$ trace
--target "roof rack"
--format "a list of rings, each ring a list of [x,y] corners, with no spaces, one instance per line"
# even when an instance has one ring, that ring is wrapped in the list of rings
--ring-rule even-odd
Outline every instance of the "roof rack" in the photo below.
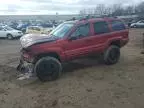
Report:
[[[71,19],[66,21],[70,21],[79,20],[79,21],[86,20],[94,18],[118,18],[116,17],[112,17],[105,15],[101,16],[89,15],[85,15],[87,16],[83,16],[77,17],[79,18],[74,17]]]
[[[84,16],[79,19],[79,21],[86,20],[94,18],[103,18],[99,16],[95,16],[87,15],[88,16]]]
[[[116,17],[111,17],[106,15],[100,16],[90,15],[86,15],[88,16],[81,17],[79,20],[79,21],[86,20],[94,18],[118,18]]]

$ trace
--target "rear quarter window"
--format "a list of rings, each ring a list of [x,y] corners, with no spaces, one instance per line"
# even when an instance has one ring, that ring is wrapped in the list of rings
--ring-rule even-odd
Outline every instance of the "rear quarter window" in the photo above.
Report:
[[[111,23],[113,32],[114,31],[118,31],[126,29],[126,28],[123,22],[118,20],[113,21]]]

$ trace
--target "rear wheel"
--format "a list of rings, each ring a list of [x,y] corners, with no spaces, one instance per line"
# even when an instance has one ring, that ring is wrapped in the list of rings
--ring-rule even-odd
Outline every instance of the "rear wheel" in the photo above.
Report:
[[[62,67],[61,64],[56,58],[52,57],[44,57],[40,59],[36,64],[34,70],[37,76],[40,80],[41,81],[50,81],[58,79],[61,74]]]
[[[120,55],[120,48],[118,46],[112,45],[106,50],[106,52],[104,54],[104,60],[105,64],[109,65],[114,64],[115,64],[119,61]]]
[[[7,37],[8,40],[12,40],[13,38],[14,37],[10,34],[8,34]]]

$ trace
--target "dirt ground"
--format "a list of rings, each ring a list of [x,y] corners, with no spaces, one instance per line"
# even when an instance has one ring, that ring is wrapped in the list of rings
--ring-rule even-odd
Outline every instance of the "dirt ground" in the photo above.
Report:
[[[20,45],[18,40],[14,40],[10,41],[6,40],[0,40],[0,108],[144,108],[144,101],[143,103],[144,97],[144,56],[141,52],[142,48],[142,34],[144,31],[144,29],[131,29],[130,32],[130,41],[128,45],[121,49],[121,58],[119,62],[115,65],[109,66],[102,64],[97,63],[96,59],[86,59],[74,61],[64,65],[63,74],[61,78],[56,81],[43,83],[36,79],[27,80],[19,81],[17,79],[17,73],[15,68],[18,63]]]

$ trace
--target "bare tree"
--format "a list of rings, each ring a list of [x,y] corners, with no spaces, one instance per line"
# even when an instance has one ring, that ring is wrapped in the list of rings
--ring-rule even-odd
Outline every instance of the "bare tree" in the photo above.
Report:
[[[134,6],[130,6],[130,5],[126,7],[124,11],[125,14],[128,15],[132,15],[135,11],[135,7]]]
[[[98,4],[96,8],[98,14],[100,15],[104,15],[105,13],[105,5],[103,4]]]
[[[86,15],[86,9],[82,9],[84,10],[80,10],[79,14],[82,15],[80,16]]]
[[[92,15],[93,13],[93,8],[89,8],[88,11],[88,13],[86,14]]]
[[[130,5],[126,7],[121,4],[115,4],[108,6],[103,5],[105,4],[99,4],[95,6],[97,7],[93,8],[90,8],[81,10],[79,13],[81,15],[91,15],[93,14],[103,16],[101,15],[116,16],[127,15],[138,14],[140,16],[144,16],[144,2],[140,3],[140,4],[136,6]]]
[[[105,10],[105,14],[107,15],[111,15],[112,13],[112,9],[109,5],[109,7],[106,7]]]
[[[97,13],[99,15],[108,15],[112,14],[112,8],[109,6],[106,7],[104,4],[100,4],[96,6],[98,7],[95,8],[95,13]]]
[[[137,12],[142,13],[144,13],[144,2],[140,3],[137,7],[136,6]]]
[[[124,10],[121,4],[114,4],[113,6],[113,10],[112,15],[115,16],[119,16],[123,15]]]

